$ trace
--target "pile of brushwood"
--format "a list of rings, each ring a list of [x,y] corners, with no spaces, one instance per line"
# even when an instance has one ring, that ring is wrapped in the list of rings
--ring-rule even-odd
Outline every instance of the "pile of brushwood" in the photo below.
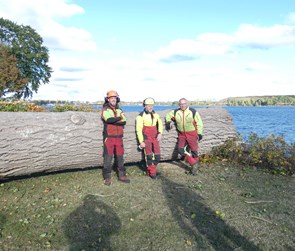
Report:
[[[233,163],[248,166],[252,166],[257,168],[269,170],[272,174],[289,175],[293,175],[295,172],[295,144],[287,144],[283,137],[282,137],[271,134],[267,137],[263,138],[254,133],[250,133],[247,142],[243,142],[237,138],[228,140],[221,146],[214,147],[210,154],[202,156],[202,163],[209,163],[218,160],[226,160]]]

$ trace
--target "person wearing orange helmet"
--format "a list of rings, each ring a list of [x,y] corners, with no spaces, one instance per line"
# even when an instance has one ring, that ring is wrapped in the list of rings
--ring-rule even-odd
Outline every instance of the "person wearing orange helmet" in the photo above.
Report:
[[[126,175],[126,169],[124,166],[124,162],[123,153],[124,155],[123,141],[124,127],[126,123],[126,118],[122,110],[119,106],[120,99],[118,93],[113,90],[109,90],[106,95],[101,114],[101,118],[104,125],[103,134],[104,150],[103,155],[104,159],[103,170],[103,177],[105,185],[111,185],[111,177],[113,157],[116,156],[117,170],[118,180],[125,183],[130,183],[129,179]]]
[[[146,98],[143,102],[144,109],[136,118],[136,132],[137,138],[139,142],[139,148],[144,149],[146,163],[147,169],[147,175],[154,179],[156,176],[156,168],[160,160],[160,147],[159,142],[161,139],[163,131],[163,126],[162,121],[158,113],[153,110],[154,103],[155,103],[153,98]]]

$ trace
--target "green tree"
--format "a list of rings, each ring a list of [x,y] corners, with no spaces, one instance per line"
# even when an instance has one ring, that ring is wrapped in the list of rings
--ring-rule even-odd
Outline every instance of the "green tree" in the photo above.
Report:
[[[18,99],[22,98],[27,98],[32,97],[33,93],[38,91],[39,87],[42,83],[47,84],[51,76],[52,70],[48,65],[49,56],[48,49],[43,45],[43,40],[41,36],[33,29],[29,26],[19,25],[11,21],[6,19],[0,18],[0,43],[6,47],[10,49],[11,54],[15,56],[16,60],[16,65],[19,70],[21,80],[22,79],[27,79],[27,83],[23,86],[19,86],[17,82],[11,82],[10,85],[15,85],[14,96]]]
[[[16,61],[17,63],[15,56],[11,55],[9,48],[6,47],[0,43],[0,97],[4,96],[8,93],[14,93],[19,90],[24,88],[27,83],[28,83],[28,79],[26,78],[22,78],[22,77],[18,68],[17,69]]]

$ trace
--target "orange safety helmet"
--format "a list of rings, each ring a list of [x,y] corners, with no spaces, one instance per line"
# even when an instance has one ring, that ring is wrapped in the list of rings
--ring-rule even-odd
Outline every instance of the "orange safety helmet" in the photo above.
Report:
[[[116,91],[112,90],[111,90],[107,92],[107,98],[114,97],[119,97],[118,93]]]
[[[117,104],[118,102],[119,104],[120,100],[119,96],[117,92],[113,90],[109,90],[111,91],[108,91],[106,96],[105,99],[106,104],[107,103],[109,98],[112,97],[116,97]]]

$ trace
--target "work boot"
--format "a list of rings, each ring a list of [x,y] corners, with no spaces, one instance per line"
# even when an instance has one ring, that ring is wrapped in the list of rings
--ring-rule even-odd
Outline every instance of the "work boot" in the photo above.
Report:
[[[197,176],[198,174],[198,170],[199,164],[197,163],[195,164],[191,167],[190,174],[194,176]]]
[[[152,165],[148,166],[148,176],[149,176],[153,179],[157,178],[156,177],[156,165]]]
[[[123,176],[119,176],[118,180],[124,183],[130,183],[130,179],[125,175]]]
[[[111,183],[111,178],[105,178],[104,181],[104,185],[109,186],[110,186],[112,182]]]
[[[196,168],[192,168],[190,171],[190,174],[194,176],[197,176],[198,174],[198,172]]]

